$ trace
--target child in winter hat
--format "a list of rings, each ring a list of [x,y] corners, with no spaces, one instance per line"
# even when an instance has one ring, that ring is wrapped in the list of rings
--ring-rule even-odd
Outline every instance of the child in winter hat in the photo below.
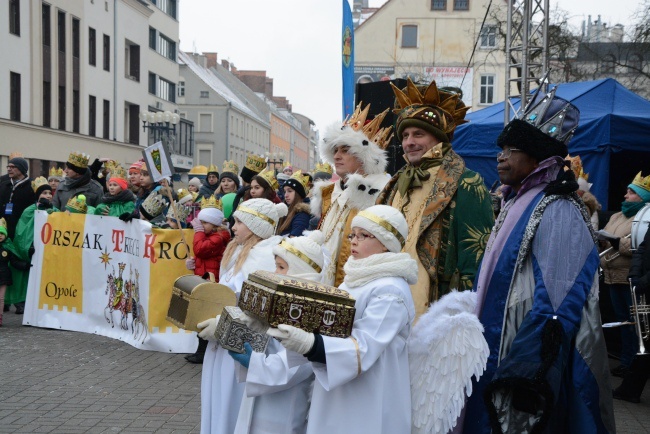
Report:
[[[249,199],[238,206],[237,210],[234,213],[234,217],[240,221],[254,234],[263,239],[271,237],[274,233],[279,219],[287,215],[288,209],[286,205],[282,203],[276,204],[266,199]]]
[[[276,273],[281,274],[286,274],[291,276],[320,282],[321,278],[321,273],[324,268],[325,262],[325,257],[321,247],[324,241],[324,237],[321,231],[316,230],[311,232],[306,236],[287,238],[273,248],[273,252],[276,257]]]

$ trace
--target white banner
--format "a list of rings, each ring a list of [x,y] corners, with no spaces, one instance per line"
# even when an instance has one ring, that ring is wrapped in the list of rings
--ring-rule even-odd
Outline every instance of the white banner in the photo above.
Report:
[[[27,325],[92,333],[121,340],[139,349],[178,353],[190,353],[195,351],[197,344],[196,333],[178,329],[165,319],[175,279],[190,272],[184,267],[187,251],[182,243],[179,230],[152,228],[148,222],[137,220],[125,223],[114,217],[60,213],[48,214],[39,210],[35,215],[34,254],[32,260],[23,325]],[[186,230],[185,236],[191,247],[193,231]]]

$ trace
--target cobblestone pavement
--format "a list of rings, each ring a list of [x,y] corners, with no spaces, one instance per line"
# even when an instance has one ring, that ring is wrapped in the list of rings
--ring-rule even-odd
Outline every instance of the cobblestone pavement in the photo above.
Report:
[[[22,316],[14,312],[5,312],[3,325],[0,330],[0,433],[200,433],[200,388],[201,366],[188,363],[181,354],[169,354],[139,350],[120,341],[85,333],[22,326]],[[641,405],[614,400],[618,434],[650,432],[650,385],[644,392]],[[613,385],[617,387],[621,380],[614,377]]]

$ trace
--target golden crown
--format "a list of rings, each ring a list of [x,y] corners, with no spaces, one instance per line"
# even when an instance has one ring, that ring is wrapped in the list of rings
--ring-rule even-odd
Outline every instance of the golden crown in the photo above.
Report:
[[[283,166],[283,168],[290,167],[291,165],[292,164],[288,161],[284,161]]]
[[[246,160],[245,167],[253,172],[258,173],[262,171],[266,166],[266,162],[264,158],[260,156],[253,154],[248,154]]]
[[[389,144],[392,137],[392,126],[381,128],[381,124],[388,113],[389,109],[384,110],[383,112],[375,116],[371,121],[367,121],[368,114],[370,109],[370,103],[362,110],[361,107],[364,102],[360,102],[351,116],[350,116],[345,120],[343,125],[351,128],[356,131],[361,131],[369,140],[378,145],[381,149],[385,149]]]
[[[239,171],[238,165],[233,161],[229,161],[227,160],[223,162],[223,168],[222,172],[225,173],[230,173],[237,174]]]
[[[6,231],[7,226],[7,222],[6,222],[5,218],[0,218],[0,228],[4,228]]]
[[[579,178],[583,178],[586,181],[588,181],[589,174],[584,173],[581,158],[579,155],[573,157],[569,155],[564,160],[569,161],[570,165],[570,169],[574,172],[576,180]],[[564,169],[568,171],[568,168]]]
[[[185,206],[180,203],[175,203],[176,214],[174,214],[174,207],[170,206],[167,212],[166,217],[168,218],[175,219],[177,218],[182,223],[186,221],[191,211],[191,209]]]
[[[45,185],[49,186],[47,179],[44,177],[40,176],[33,180],[31,183],[32,188],[35,193],[40,187],[41,187]]]
[[[303,174],[301,170],[297,170],[299,171],[294,172],[290,178],[288,179],[293,179],[300,183],[302,185],[306,193],[308,190],[309,176],[305,174]]]
[[[51,167],[49,171],[49,177],[62,177],[64,176],[63,169],[61,168]]]
[[[69,156],[67,162],[77,167],[83,168],[87,168],[90,156],[86,154],[82,153],[72,152]]]
[[[258,176],[262,177],[273,190],[277,190],[279,187],[274,171],[267,168],[262,171],[258,173]]]
[[[206,199],[205,197],[201,199],[200,204],[200,209],[212,208],[216,208],[220,210],[224,210],[223,209],[222,201],[214,196],[210,196],[210,197]]]
[[[192,194],[186,189],[182,188],[177,190],[178,203],[183,204],[189,201],[193,200]]]
[[[333,168],[329,163],[325,162],[326,163],[317,163],[315,166],[314,172],[320,172],[327,173],[331,175],[333,172]]]
[[[87,212],[87,208],[86,197],[81,194],[80,195],[71,197],[68,201],[66,205],[66,209],[73,213],[79,213],[84,214]]]
[[[192,167],[192,168],[189,172],[190,175],[207,175],[208,169],[206,166],[200,165],[199,165]]]
[[[645,190],[650,192],[650,175],[646,176],[647,177],[642,177],[642,172],[640,171],[635,177],[632,183],[632,184],[637,186]]]
[[[212,173],[210,172],[218,173],[219,171],[218,167],[216,165],[212,164],[211,163],[208,169],[207,168],[207,173]]]
[[[407,86],[404,91],[399,89],[392,83],[390,83],[396,98],[396,106],[393,113],[399,114],[398,125],[402,119],[419,119],[433,125],[440,130],[447,134],[453,131],[458,126],[468,121],[464,119],[467,111],[472,107],[464,105],[459,95],[452,92],[443,91],[439,91],[434,80],[427,87],[415,85],[409,77],[407,82]],[[436,113],[434,112],[441,109],[442,113]]]
[[[120,164],[114,164],[109,171],[110,173],[108,179],[113,178],[117,178],[122,179],[126,181],[128,179],[126,170],[119,165]]]

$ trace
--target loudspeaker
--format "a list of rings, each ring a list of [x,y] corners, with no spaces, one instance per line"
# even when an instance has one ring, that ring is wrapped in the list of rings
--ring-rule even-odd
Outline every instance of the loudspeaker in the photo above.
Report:
[[[382,127],[395,126],[396,117],[392,112],[395,98],[390,83],[401,89],[405,88],[407,84],[406,79],[395,79],[390,81],[381,81],[361,84],[357,84],[355,93],[356,97],[355,107],[361,102],[365,105],[370,103],[370,107],[368,119],[371,119],[382,112],[388,107],[390,110],[381,125]],[[388,158],[387,172],[393,175],[405,164],[401,142],[396,139],[396,131],[393,131],[394,135],[386,150]]]

